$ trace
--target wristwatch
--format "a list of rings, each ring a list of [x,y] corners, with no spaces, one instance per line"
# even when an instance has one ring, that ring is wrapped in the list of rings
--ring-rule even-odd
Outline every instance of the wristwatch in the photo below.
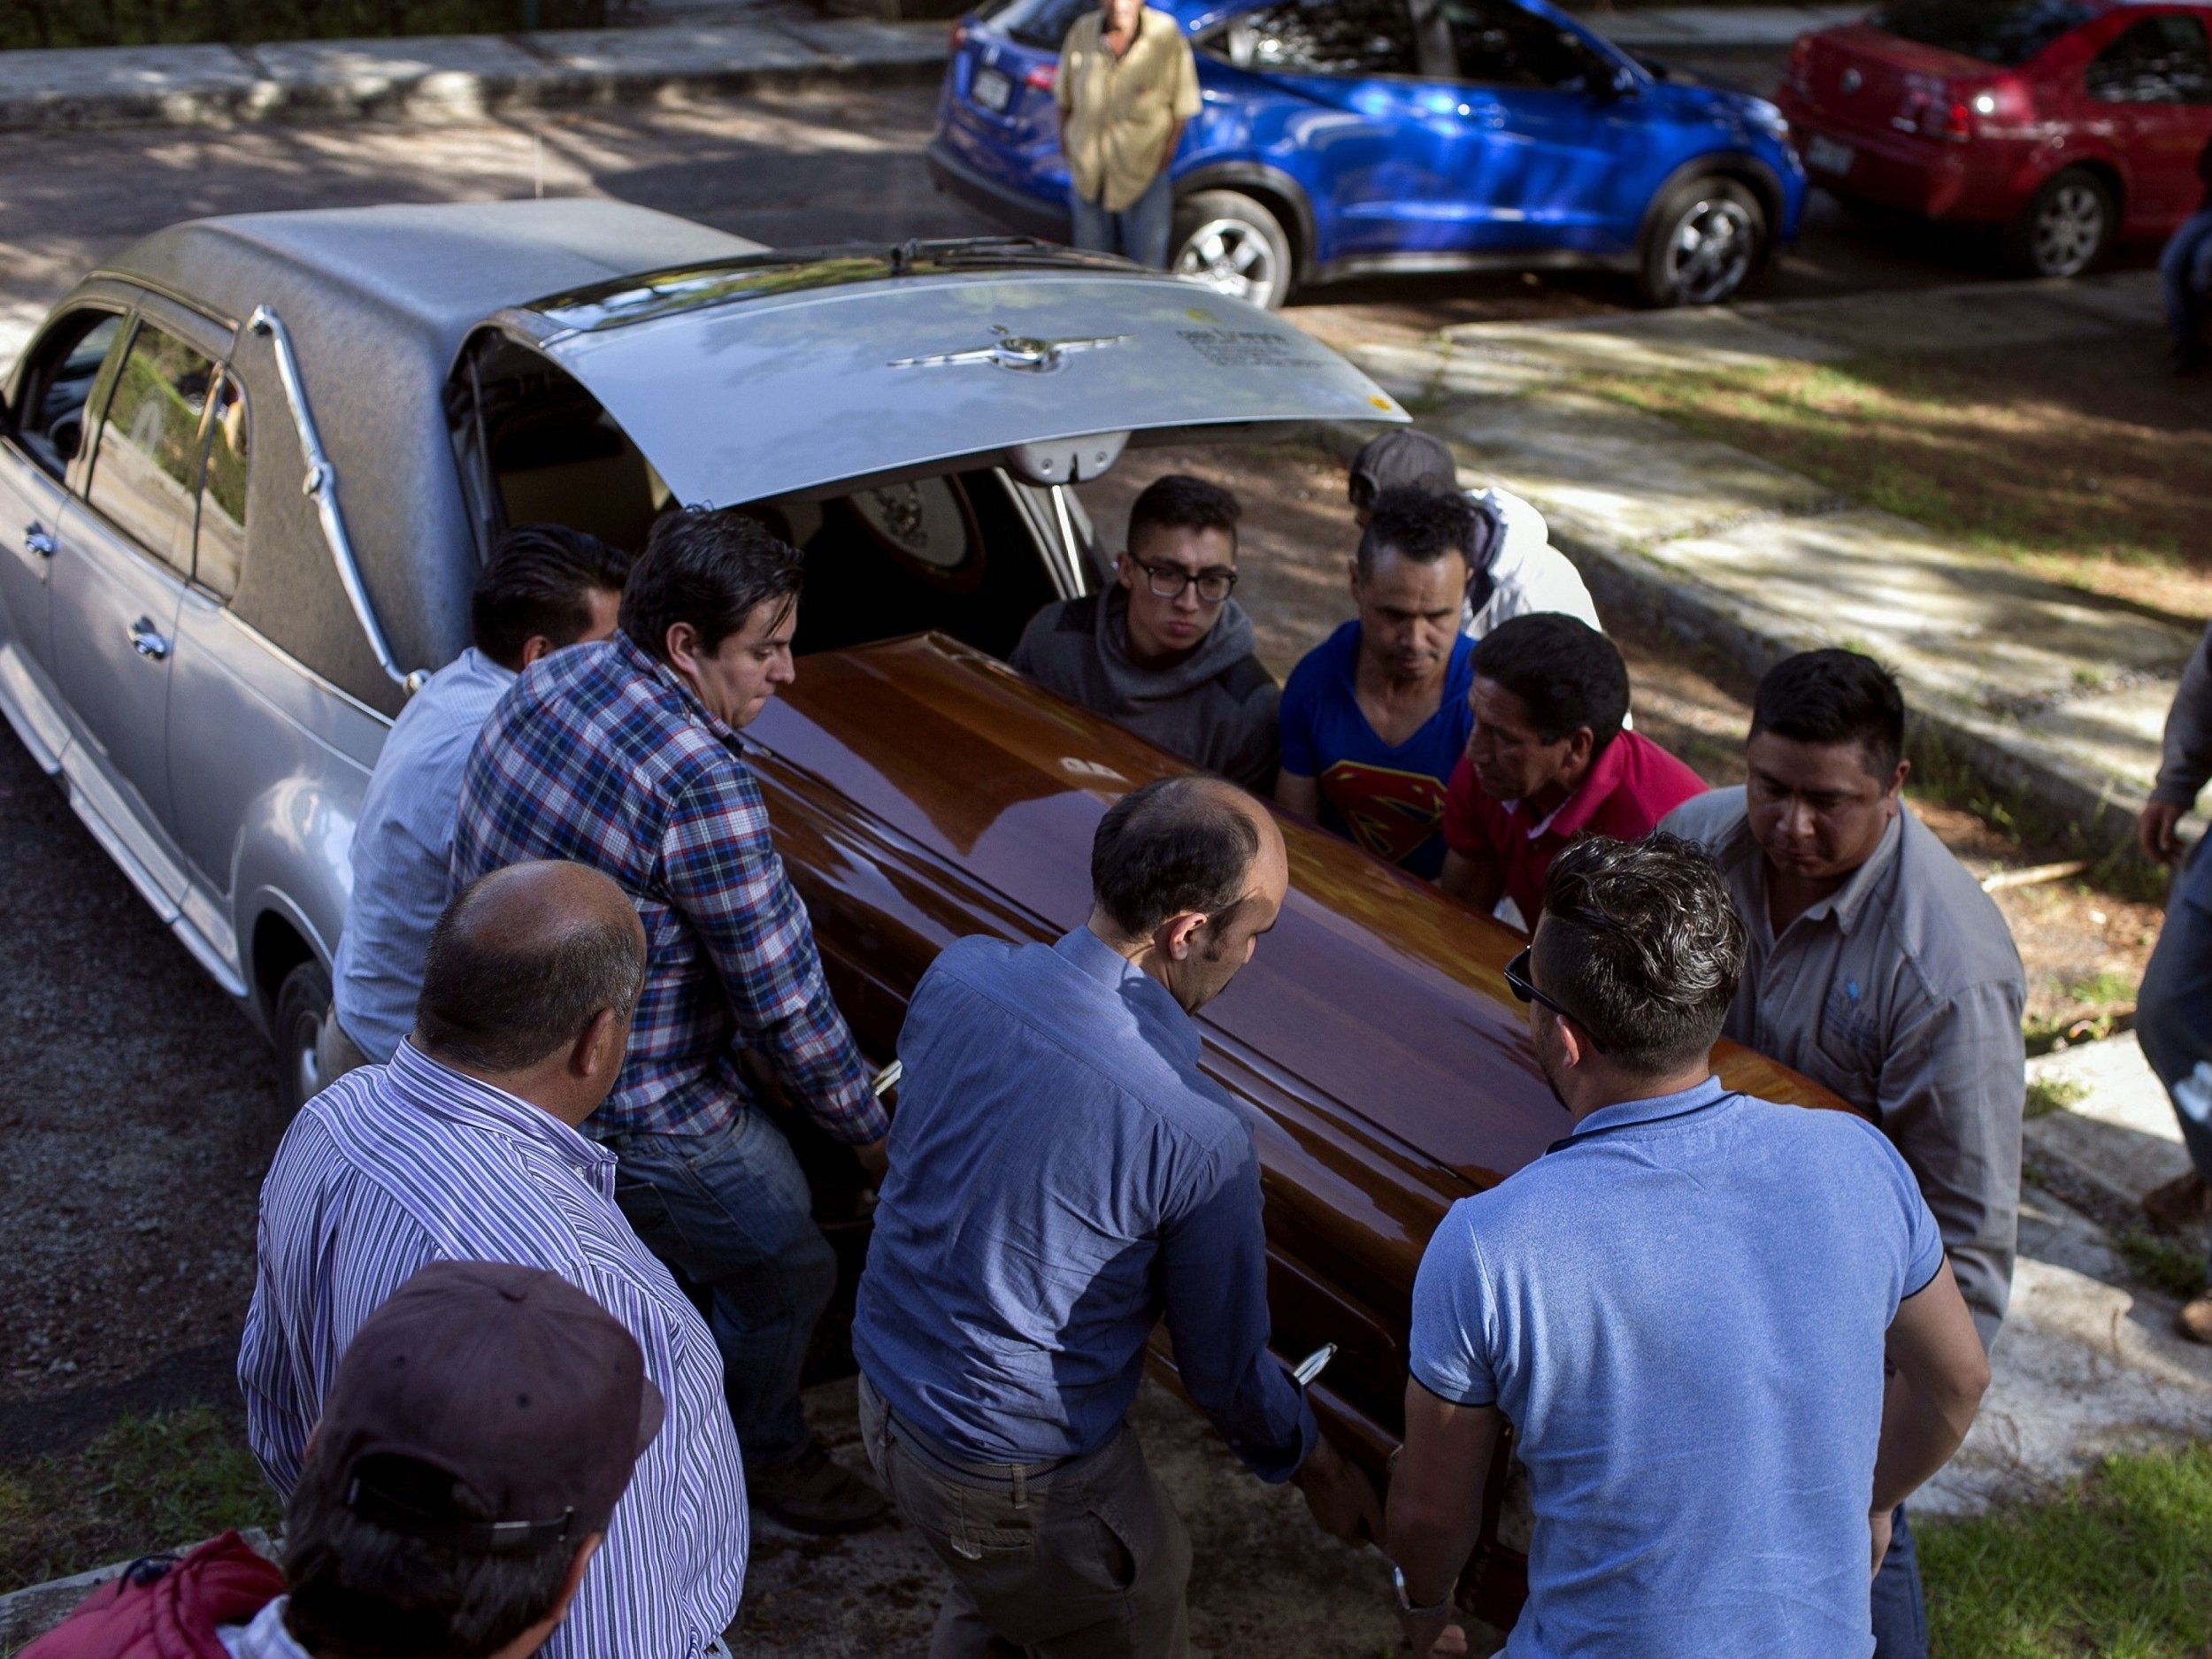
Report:
[[[1398,1613],[1407,1618],[1429,1617],[1448,1612],[1452,1609],[1452,1596],[1450,1591],[1437,1603],[1429,1607],[1417,1607],[1410,1604],[1402,1568],[1393,1565],[1392,1578]]]

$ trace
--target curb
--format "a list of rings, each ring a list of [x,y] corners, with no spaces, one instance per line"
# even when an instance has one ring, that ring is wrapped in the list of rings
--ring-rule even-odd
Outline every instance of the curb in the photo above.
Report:
[[[2089,855],[2125,864],[2144,863],[2136,841],[2136,820],[2147,795],[2042,750],[2031,736],[2006,730],[1996,720],[1947,707],[1946,700],[1907,680],[1908,752],[1922,771],[1941,774],[1962,767],[2001,800],[2027,795],[2076,831]],[[1551,541],[1578,567],[1601,613],[1629,615],[1666,637],[1714,650],[1755,677],[1792,654],[1835,642],[1799,634],[1747,613],[1737,602],[1633,551],[1595,543],[1570,531],[1553,528]]]
[[[873,85],[933,81],[941,74],[948,48],[940,25],[899,26],[859,19],[822,19],[697,28],[660,28],[343,42],[294,42],[242,48],[214,45],[0,53],[0,132],[58,132],[149,126],[222,128],[267,123],[379,119],[443,123],[534,109],[650,102],[863,81]]]
[[[1964,770],[2000,801],[2028,797],[2078,835],[2085,854],[2131,869],[2150,870],[2136,842],[2136,821],[2147,794],[2044,750],[2032,737],[1987,716],[1952,707],[1948,699],[1907,680],[1908,752],[1920,772],[1939,777]],[[1790,655],[1836,642],[1796,633],[1686,574],[1631,549],[1599,542],[1554,520],[1548,538],[1579,570],[1602,617],[1632,618],[1648,634],[1714,652],[1755,678]],[[1309,429],[1315,441],[1347,462],[1371,433],[1345,423],[1331,423]],[[1435,434],[1457,448],[1464,443],[1448,430]]]

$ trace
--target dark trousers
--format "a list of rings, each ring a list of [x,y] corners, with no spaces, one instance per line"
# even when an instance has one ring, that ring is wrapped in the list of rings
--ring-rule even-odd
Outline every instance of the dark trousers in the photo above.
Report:
[[[1186,1594],[1192,1560],[1189,1538],[1169,1497],[1146,1463],[1140,1441],[1125,1426],[1099,1451],[1052,1466],[977,1465],[956,1461],[894,1417],[864,1374],[859,1384],[860,1425],[867,1455],[904,1521],[922,1536],[951,1577],[933,1634],[929,1659],[1182,1659],[1188,1638]]]
[[[2136,1030],[2144,1057],[2167,1089],[2193,1163],[2199,1173],[2212,1181],[2212,835],[2200,841],[2176,877],[2162,932],[2139,993]]]
[[[781,1130],[757,1110],[743,1108],[726,1127],[697,1136],[627,1133],[606,1136],[603,1142],[618,1157],[616,1200],[639,1236],[701,1302],[723,1361],[725,1389],[740,1446],[749,1467],[767,1469],[788,1463],[805,1451],[811,1437],[798,1399],[800,1377],[812,1333],[836,1287],[834,1253],[811,1218],[811,1190]]]
[[[1872,1628],[1875,1639],[1874,1659],[1928,1659],[1928,1633],[1917,1556],[1903,1505],[1893,1511],[1891,1543],[1871,1586]]]
[[[1118,212],[1107,211],[1101,202],[1087,201],[1071,188],[1070,201],[1073,246],[1080,250],[1119,254],[1141,265],[1157,269],[1166,269],[1172,226],[1173,188],[1168,175],[1163,172],[1134,203]]]
[[[2212,298],[2212,208],[2206,208],[2184,223],[2167,244],[2159,261],[2167,319],[2176,357],[2185,361],[2201,358],[2205,349],[2201,334]]]

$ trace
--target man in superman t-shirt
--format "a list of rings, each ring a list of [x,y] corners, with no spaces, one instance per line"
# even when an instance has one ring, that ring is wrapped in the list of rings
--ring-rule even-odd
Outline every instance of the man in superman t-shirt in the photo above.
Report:
[[[1445,856],[1440,826],[1447,782],[1468,740],[1473,643],[1457,631],[1474,527],[1465,498],[1403,487],[1379,493],[1351,566],[1351,589],[1360,613],[1300,661],[1283,692],[1279,711],[1281,758],[1277,802],[1417,875],[1434,879]]]

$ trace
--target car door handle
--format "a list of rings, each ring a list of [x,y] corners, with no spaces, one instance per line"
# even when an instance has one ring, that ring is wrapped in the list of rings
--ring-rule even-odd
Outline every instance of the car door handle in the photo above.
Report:
[[[129,626],[127,632],[133,649],[142,657],[157,661],[165,659],[171,649],[170,641],[157,631],[150,618],[142,617]]]
[[[27,550],[42,558],[51,558],[57,553],[57,543],[53,535],[40,524],[35,522],[26,526],[24,534],[24,546]]]

